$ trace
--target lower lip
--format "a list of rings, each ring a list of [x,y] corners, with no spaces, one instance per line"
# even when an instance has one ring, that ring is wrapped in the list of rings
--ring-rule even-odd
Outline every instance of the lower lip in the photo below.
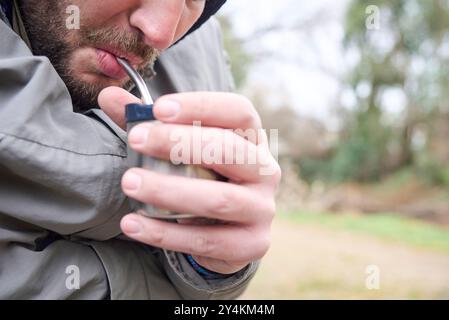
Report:
[[[101,73],[110,78],[118,80],[124,79],[127,75],[123,68],[119,64],[116,59],[114,55],[106,51],[100,49],[96,49],[98,66]]]

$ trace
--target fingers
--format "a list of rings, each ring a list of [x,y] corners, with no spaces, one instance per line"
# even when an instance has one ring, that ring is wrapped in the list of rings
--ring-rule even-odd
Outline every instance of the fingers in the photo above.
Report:
[[[125,107],[126,105],[132,103],[141,103],[141,100],[127,91],[121,88],[117,87],[109,87],[102,90],[99,95],[98,100],[99,105],[102,110],[118,125],[123,129],[126,130]]]
[[[250,141],[256,144],[262,143],[266,143],[266,137],[263,132],[259,132],[262,127],[261,121],[259,116],[251,102],[245,97],[235,94],[220,92],[193,92],[168,95],[162,97],[155,102],[154,111],[156,118],[164,122],[190,125],[196,122],[201,122],[202,126],[214,127],[238,130],[238,134],[243,136]]]
[[[256,144],[267,144],[267,139],[266,134],[262,129],[261,121],[259,116],[251,102],[246,98],[237,94],[214,92],[193,92],[191,93],[184,93],[167,95],[157,100],[154,106],[154,111],[156,118],[166,123],[191,124],[199,122],[202,126],[223,128],[236,130],[235,133]],[[122,88],[116,87],[108,87],[101,91],[98,98],[99,107],[115,122],[122,128],[126,129],[125,112],[125,106],[130,103],[141,103],[141,100]]]
[[[207,257],[215,259],[230,261],[242,261],[244,262],[257,260],[263,257],[267,251],[270,243],[269,234],[264,228],[257,229],[243,228],[239,226],[229,225],[218,225],[206,226],[184,225],[158,220],[148,218],[134,214],[132,214],[123,218],[121,222],[121,228],[126,235],[136,240],[152,246],[183,253],[191,254],[195,256]]]
[[[200,165],[213,170],[235,182],[241,183],[248,182],[257,183],[271,179],[270,174],[277,171],[278,165],[265,145],[256,145],[231,132],[215,128],[200,128],[185,125],[163,124],[155,125],[143,124],[133,128],[129,135],[130,146],[137,152],[158,158],[168,160],[176,164],[182,163]]]
[[[128,171],[122,179],[122,187],[126,195],[142,202],[147,203],[159,208],[185,214],[192,214],[196,216],[240,223],[250,223],[256,221],[270,223],[274,217],[276,210],[274,200],[270,197],[265,197],[253,189],[229,183],[211,180],[193,179],[189,178],[155,173],[147,170],[134,168]]]

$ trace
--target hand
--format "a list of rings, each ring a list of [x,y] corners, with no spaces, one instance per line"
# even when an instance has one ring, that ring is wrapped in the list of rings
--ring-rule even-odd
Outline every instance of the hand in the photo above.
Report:
[[[247,99],[235,94],[225,93],[195,92],[163,96],[155,102],[154,109],[156,118],[162,121],[162,125],[141,124],[132,129],[128,137],[130,146],[137,152],[159,158],[169,160],[171,150],[177,142],[170,138],[175,134],[193,139],[193,121],[201,121],[201,131],[210,138],[214,145],[222,146],[224,150],[241,150],[234,153],[233,164],[213,163],[202,160],[201,166],[212,170],[228,178],[229,182],[206,180],[166,175],[138,168],[133,168],[126,172],[122,180],[122,188],[126,195],[137,200],[165,209],[223,221],[221,224],[209,225],[178,224],[149,218],[134,214],[129,214],[121,220],[121,228],[126,235],[138,241],[160,248],[191,254],[200,265],[212,271],[224,274],[236,273],[253,261],[261,259],[269,249],[271,224],[275,214],[275,193],[279,183],[281,174],[279,166],[270,153],[266,135],[245,136],[243,131],[249,129],[260,133],[261,121],[253,106]],[[102,91],[99,97],[99,105],[120,126],[125,127],[124,105],[140,100],[123,89],[111,87]],[[244,163],[238,162],[237,155],[244,155]],[[240,132],[229,131],[225,136],[225,129],[240,129]],[[211,144],[202,142],[201,147],[202,151]],[[249,159],[256,159],[255,163],[249,163]]]

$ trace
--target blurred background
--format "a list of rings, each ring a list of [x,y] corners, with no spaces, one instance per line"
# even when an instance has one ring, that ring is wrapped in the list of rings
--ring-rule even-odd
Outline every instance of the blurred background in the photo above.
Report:
[[[283,179],[278,198],[279,213],[273,227],[273,245],[244,298],[257,299],[305,299],[314,298],[333,299],[378,298],[418,299],[427,298],[449,299],[449,1],[437,0],[301,0],[229,1],[220,17],[238,91],[249,97],[257,107],[266,129],[279,129],[279,158],[283,171]]]

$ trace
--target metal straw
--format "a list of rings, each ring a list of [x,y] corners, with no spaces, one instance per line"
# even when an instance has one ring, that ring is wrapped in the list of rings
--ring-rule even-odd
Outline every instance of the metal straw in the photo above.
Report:
[[[131,79],[135,84],[140,92],[141,98],[144,104],[148,105],[152,105],[153,104],[153,100],[145,82],[141,76],[128,62],[128,61],[122,58],[118,57],[116,57],[116,58],[118,62],[124,69]]]

